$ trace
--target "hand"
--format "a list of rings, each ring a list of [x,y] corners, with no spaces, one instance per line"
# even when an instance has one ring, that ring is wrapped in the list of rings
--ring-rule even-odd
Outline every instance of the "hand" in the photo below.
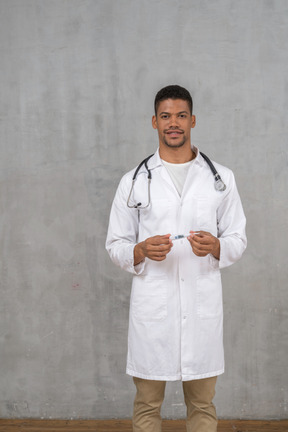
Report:
[[[148,238],[144,241],[137,244],[134,248],[134,266],[138,264],[146,257],[152,260],[158,261],[162,261],[166,259],[166,256],[170,251],[173,245],[172,241],[169,238],[171,234],[167,234],[162,236],[158,235],[153,237]]]
[[[210,232],[200,231],[196,233],[194,231],[190,231],[190,235],[187,240],[190,242],[192,249],[195,255],[201,257],[207,256],[210,252],[216,259],[220,259],[220,242],[218,238],[214,237]]]

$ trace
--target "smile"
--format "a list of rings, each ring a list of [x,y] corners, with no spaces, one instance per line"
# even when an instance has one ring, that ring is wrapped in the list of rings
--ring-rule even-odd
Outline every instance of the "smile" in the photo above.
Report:
[[[168,131],[165,131],[165,133],[171,137],[178,137],[183,134],[183,131],[177,130],[172,130]]]

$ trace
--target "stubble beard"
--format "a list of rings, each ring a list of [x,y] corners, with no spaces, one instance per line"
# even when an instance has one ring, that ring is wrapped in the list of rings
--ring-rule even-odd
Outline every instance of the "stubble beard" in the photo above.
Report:
[[[182,147],[185,143],[186,142],[186,138],[183,134],[183,140],[177,144],[172,144],[167,141],[165,137],[163,139],[164,144],[168,147],[171,148],[178,148]]]

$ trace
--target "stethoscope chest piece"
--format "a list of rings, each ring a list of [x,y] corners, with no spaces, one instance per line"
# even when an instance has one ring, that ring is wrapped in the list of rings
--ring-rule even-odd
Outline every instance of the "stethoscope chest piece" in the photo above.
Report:
[[[222,192],[226,190],[226,186],[222,180],[219,174],[217,173],[214,178],[215,178],[214,186],[216,191],[218,191]]]
[[[200,152],[201,155],[205,160],[209,166],[214,176],[214,187],[216,191],[218,191],[222,192],[226,190],[226,186],[221,177],[217,171],[214,165],[208,157],[204,153]]]

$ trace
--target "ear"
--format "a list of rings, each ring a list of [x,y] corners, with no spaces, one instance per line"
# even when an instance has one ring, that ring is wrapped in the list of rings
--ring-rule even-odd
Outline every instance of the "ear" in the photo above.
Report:
[[[191,118],[191,128],[194,128],[196,124],[196,119],[195,115],[192,115]]]
[[[152,126],[155,130],[156,129],[158,128],[157,124],[157,120],[155,115],[153,115],[152,118]]]

